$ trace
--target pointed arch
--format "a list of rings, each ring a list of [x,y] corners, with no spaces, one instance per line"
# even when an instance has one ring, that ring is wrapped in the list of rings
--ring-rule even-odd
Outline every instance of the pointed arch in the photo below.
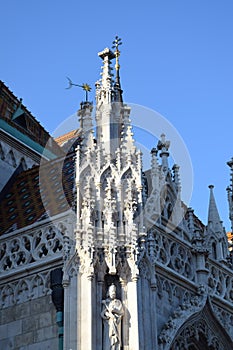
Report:
[[[218,238],[212,234],[208,237],[207,238],[207,247],[209,248],[210,256],[212,259],[217,260],[221,257],[219,256],[218,251],[218,246],[220,243]]]
[[[83,168],[80,172],[79,178],[81,179],[85,179],[88,175],[88,177],[92,176],[93,177],[95,176],[95,172],[92,166],[90,165],[92,164],[88,164],[87,166]]]
[[[7,156],[7,159],[11,166],[12,165],[14,167],[18,166],[17,165],[16,162],[16,159],[13,151],[11,150],[10,150]]]
[[[29,300],[31,289],[29,283],[26,279],[21,279],[18,283],[14,291],[15,297],[16,302],[27,302],[25,301]]]
[[[20,161],[20,165],[21,165],[24,171],[28,169],[28,167],[24,157],[22,157]]]
[[[11,306],[14,302],[15,298],[14,297],[14,286],[12,284],[8,284],[4,286],[1,295],[2,303],[2,307],[7,307]]]
[[[130,166],[129,166],[123,170],[121,174],[121,178],[122,180],[130,178],[131,180],[132,176],[132,170]]]
[[[112,169],[110,165],[109,165],[105,168],[104,168],[100,177],[100,181],[102,185],[103,184],[109,176],[110,177],[111,177],[112,171]]]
[[[45,287],[45,283],[43,275],[39,274],[35,274],[37,275],[34,275],[31,281],[31,293],[32,297],[39,297],[44,294]]]
[[[174,338],[172,342],[169,350],[204,350],[202,349],[211,350],[231,350],[233,347],[233,343],[230,337],[226,331],[222,326],[216,317],[212,309],[210,301],[209,302],[208,298],[206,303],[202,310],[195,314],[190,317],[179,329]]]

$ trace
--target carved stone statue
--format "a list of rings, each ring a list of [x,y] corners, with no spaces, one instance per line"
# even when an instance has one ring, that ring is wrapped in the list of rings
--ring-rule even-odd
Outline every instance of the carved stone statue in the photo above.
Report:
[[[103,319],[104,325],[103,346],[103,350],[120,350],[121,346],[121,320],[124,313],[122,304],[120,300],[116,298],[116,287],[113,283],[109,288],[107,294],[107,299],[102,300],[102,309],[101,316]]]

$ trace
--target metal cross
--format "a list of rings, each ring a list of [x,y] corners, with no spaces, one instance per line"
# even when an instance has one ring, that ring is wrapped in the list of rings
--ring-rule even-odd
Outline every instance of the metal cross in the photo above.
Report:
[[[113,44],[112,48],[117,50],[115,51],[118,52],[119,52],[118,48],[121,44],[122,46],[122,43],[121,38],[120,38],[117,36],[116,35],[114,42],[113,40]]]

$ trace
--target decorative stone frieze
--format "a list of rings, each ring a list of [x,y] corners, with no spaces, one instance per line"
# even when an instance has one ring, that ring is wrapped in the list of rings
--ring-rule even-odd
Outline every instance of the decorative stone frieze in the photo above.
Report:
[[[170,268],[176,272],[192,281],[196,280],[195,279],[195,275],[194,262],[190,247],[177,240],[173,238],[168,234],[164,232],[162,233],[157,230],[153,233],[154,245],[153,252],[155,260],[165,266]],[[147,244],[149,244],[149,240]]]
[[[220,266],[217,264],[211,264],[211,262],[208,263],[209,268],[208,285],[209,290],[209,294],[218,296],[219,297],[231,303],[233,302],[233,274],[231,271],[224,269]]]
[[[10,282],[0,286],[0,303],[2,308],[6,308],[14,305],[23,303],[32,299],[36,299],[42,296],[47,295],[51,293],[50,284],[50,274],[49,270],[44,272],[41,272],[21,279]]]
[[[0,268],[2,272],[2,276],[8,274],[11,270],[20,268],[20,267],[29,265],[36,262],[56,256],[59,254],[61,255],[63,246],[63,238],[62,234],[56,226],[50,225],[46,226],[42,226],[34,230],[22,233],[17,234],[13,234],[7,237],[1,237],[2,243],[0,249]]]

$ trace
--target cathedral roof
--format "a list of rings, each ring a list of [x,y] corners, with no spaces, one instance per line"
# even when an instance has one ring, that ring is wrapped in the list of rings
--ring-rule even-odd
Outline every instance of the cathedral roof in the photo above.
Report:
[[[50,135],[41,125],[26,107],[22,103],[22,99],[18,99],[1,80],[0,83],[0,128],[9,135],[10,135],[15,139],[29,147],[41,155],[43,153],[45,157],[52,159],[63,154],[60,148]],[[45,145],[48,150],[46,156],[43,152]]]
[[[42,155],[48,159],[53,159],[57,158],[58,154],[57,150],[45,148],[42,145],[35,141],[30,137],[26,134],[14,127],[4,120],[0,119],[0,128],[9,134],[14,138],[21,142],[25,145],[32,149],[36,152]],[[61,150],[59,152],[61,155]]]
[[[69,154],[65,159],[61,158],[55,161],[48,162],[42,166],[36,166],[31,169],[18,173],[14,173],[0,194],[0,235],[25,227],[43,219],[47,217],[45,207],[49,211],[49,215],[52,216],[62,213],[69,209],[73,199],[74,165],[73,155]],[[62,179],[62,185],[58,178],[60,175]]]
[[[76,129],[71,131],[70,131],[56,138],[55,139],[56,142],[61,146],[62,146],[68,141],[74,138],[77,138],[78,130]]]
[[[77,145],[81,140],[81,133],[79,129],[75,129],[60,136],[56,138],[55,139],[55,140],[65,153],[72,152],[74,152]]]

